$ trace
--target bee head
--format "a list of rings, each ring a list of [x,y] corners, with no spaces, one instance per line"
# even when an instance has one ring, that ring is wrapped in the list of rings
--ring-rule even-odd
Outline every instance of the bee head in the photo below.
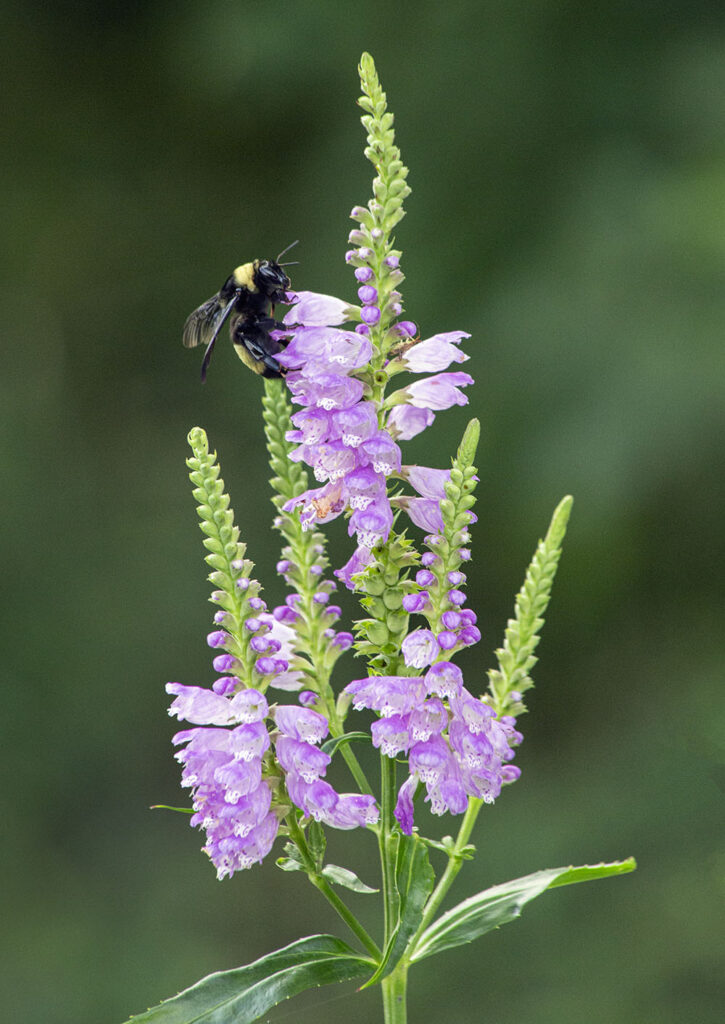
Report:
[[[279,264],[272,260],[260,260],[257,266],[255,274],[255,282],[260,292],[266,295],[272,303],[284,302],[286,293],[290,288],[290,280]]]

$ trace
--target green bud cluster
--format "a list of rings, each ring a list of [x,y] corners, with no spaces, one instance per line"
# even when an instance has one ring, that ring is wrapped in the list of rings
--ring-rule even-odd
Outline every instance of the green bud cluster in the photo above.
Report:
[[[375,167],[377,175],[373,182],[373,197],[368,204],[368,214],[360,220],[371,233],[377,228],[384,234],[388,234],[404,216],[403,203],[411,191],[406,181],[408,171],[400,159],[400,152],[394,141],[393,114],[387,110],[386,94],[381,88],[373,59],[367,52],[360,58],[359,73],[363,94],[357,102],[367,113],[360,119],[368,134],[365,155]],[[373,233],[372,240],[376,242],[377,238]]]
[[[369,669],[374,674],[398,674],[398,662],[400,658],[400,647],[408,629],[409,616],[403,607],[403,597],[412,590],[407,571],[419,561],[419,556],[410,540],[403,534],[397,535],[391,531],[388,541],[375,551],[376,560],[357,580],[356,590],[361,594],[360,603],[370,617],[357,621],[354,626],[357,636],[355,647],[357,653],[368,658]]]
[[[355,206],[350,215],[360,226],[349,235],[349,241],[358,248],[348,254],[349,263],[358,267],[367,266],[373,270],[374,277],[371,281],[379,294],[375,304],[380,310],[380,320],[370,328],[370,336],[376,356],[373,362],[373,372],[380,373],[388,350],[397,339],[389,330],[391,324],[402,312],[402,297],[397,288],[405,278],[398,265],[401,253],[394,248],[393,230],[404,215],[403,203],[411,191],[407,183],[408,170],[402,163],[399,150],[394,141],[393,114],[387,110],[386,96],[380,85],[372,56],[364,52],[358,69],[363,94],[357,102],[366,113],[360,118],[367,133],[366,157],[374,164],[376,172],[372,185],[373,196],[365,206]],[[386,382],[374,381],[378,388]]]
[[[301,598],[295,609],[299,616],[294,626],[298,640],[297,657],[290,668],[305,672],[308,687],[327,699],[332,699],[328,681],[333,666],[342,651],[323,635],[330,625],[330,619],[325,606],[314,601],[313,596],[326,586],[320,583],[320,570],[324,571],[330,565],[325,553],[325,536],[318,531],[303,530],[298,510],[287,512],[281,507],[288,501],[298,496],[307,489],[308,478],[303,466],[289,457],[294,445],[286,440],[286,433],[294,428],[291,419],[292,410],[283,382],[266,378],[262,402],[266,441],[272,470],[275,475],[270,482],[273,491],[272,502],[277,510],[274,525],[286,542],[281,556],[292,564],[285,577]]]
[[[519,715],[527,710],[520,696],[534,685],[530,673],[538,659],[533,653],[540,640],[539,632],[544,623],[544,614],[548,605],[573,502],[572,496],[565,496],[556,508],[544,540],[540,542],[526,573],[525,580],[516,600],[514,618],[508,621],[503,646],[496,651],[498,669],[488,670],[490,702],[498,714]]]
[[[210,453],[207,436],[202,428],[194,427],[187,437],[194,456],[187,460],[202,532],[206,535],[203,542],[209,553],[204,559],[212,570],[208,577],[215,589],[210,600],[226,613],[223,628],[230,638],[223,648],[236,659],[235,667],[228,673],[235,675],[246,687],[254,685],[253,668],[257,656],[249,645],[250,635],[244,628],[244,621],[255,614],[249,603],[250,599],[258,595],[261,588],[258,582],[250,578],[254,563],[245,557],[246,545],[239,540],[239,531],[235,524],[229,497],[225,492],[216,453]],[[247,589],[241,590],[236,584],[243,579],[250,580]]]
[[[441,628],[440,620],[443,613],[452,607],[447,598],[447,593],[451,586],[447,578],[448,573],[459,569],[463,563],[460,554],[460,549],[468,543],[469,538],[470,512],[475,504],[476,468],[474,461],[480,435],[480,422],[473,418],[467,426],[452,465],[450,478],[445,485],[445,496],[440,505],[444,528],[441,534],[437,535],[434,550],[438,557],[430,568],[438,583],[429,587],[430,607],[424,612],[434,633]]]

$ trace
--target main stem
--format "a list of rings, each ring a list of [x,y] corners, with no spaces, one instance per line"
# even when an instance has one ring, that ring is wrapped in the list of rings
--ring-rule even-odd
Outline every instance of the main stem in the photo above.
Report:
[[[401,962],[396,969],[381,982],[385,1024],[407,1024],[407,978],[408,966],[407,962]]]

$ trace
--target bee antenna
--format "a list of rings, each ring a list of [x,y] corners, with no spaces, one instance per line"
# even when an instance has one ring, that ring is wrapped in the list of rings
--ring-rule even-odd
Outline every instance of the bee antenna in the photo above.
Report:
[[[279,263],[280,258],[288,252],[292,248],[299,243],[299,240],[295,240],[284,249],[280,253],[277,258],[276,262]]]
[[[290,261],[292,262],[287,262],[279,264],[277,264],[281,267],[285,267],[295,265],[299,265],[299,261]]]

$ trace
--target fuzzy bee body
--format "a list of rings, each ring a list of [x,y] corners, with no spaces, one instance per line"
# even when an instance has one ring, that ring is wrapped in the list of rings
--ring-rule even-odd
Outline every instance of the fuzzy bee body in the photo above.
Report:
[[[286,347],[286,341],[273,338],[269,332],[282,327],[273,317],[275,303],[286,301],[286,294],[290,287],[290,280],[278,261],[257,260],[238,266],[227,279],[219,292],[193,311],[187,319],[183,332],[183,345],[191,348],[203,343],[206,347],[201,372],[204,381],[216,340],[225,322],[229,320],[230,335],[234,348],[242,362],[255,373],[265,377],[280,378],[286,373],[275,357]]]

